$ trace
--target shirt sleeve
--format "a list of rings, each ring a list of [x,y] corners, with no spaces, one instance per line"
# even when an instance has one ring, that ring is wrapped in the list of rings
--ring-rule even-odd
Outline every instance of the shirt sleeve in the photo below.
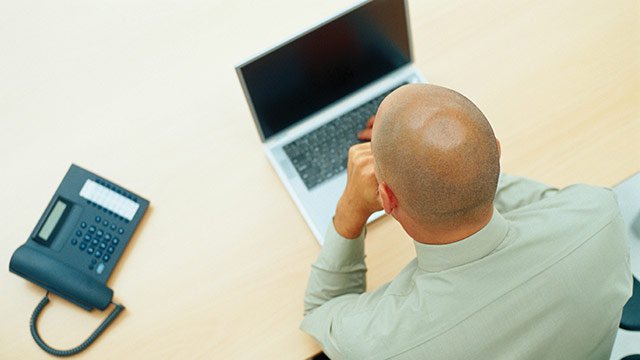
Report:
[[[366,288],[366,266],[364,260],[364,241],[366,229],[355,239],[350,240],[338,235],[331,221],[323,246],[317,259],[312,265],[304,301],[304,312],[305,316],[312,312],[317,308],[332,299],[347,294],[362,294]]]
[[[499,212],[505,213],[536,202],[558,193],[558,189],[549,186],[523,177],[508,175],[501,172],[494,201],[494,205]]]
[[[349,240],[339,235],[331,223],[327,232],[324,244],[316,261],[312,266],[304,301],[305,316],[299,328],[312,336],[320,343],[325,353],[332,359],[361,359],[360,352],[372,347],[363,345],[362,341],[370,338],[369,332],[376,332],[367,326],[367,316],[383,296],[389,284],[382,285],[375,292],[365,293],[366,285],[366,268],[364,260],[364,241],[366,229],[355,239]],[[350,318],[346,325],[342,320]]]

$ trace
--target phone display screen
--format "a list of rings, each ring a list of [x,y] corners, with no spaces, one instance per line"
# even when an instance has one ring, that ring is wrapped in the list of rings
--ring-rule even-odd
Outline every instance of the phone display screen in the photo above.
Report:
[[[57,200],[51,211],[48,216],[38,233],[38,237],[40,241],[44,243],[48,243],[57,226],[65,212],[67,208],[67,204],[61,200]]]

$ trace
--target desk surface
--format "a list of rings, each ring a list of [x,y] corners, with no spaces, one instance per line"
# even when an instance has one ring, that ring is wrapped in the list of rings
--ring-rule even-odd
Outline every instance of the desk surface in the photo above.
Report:
[[[147,197],[153,204],[109,283],[127,309],[115,324],[83,357],[94,359],[134,358],[301,359],[320,349],[312,339],[298,330],[308,271],[319,247],[267,160],[233,69],[242,60],[350,5],[352,1],[137,1],[83,2],[5,1],[0,7],[0,116],[0,220],[0,284],[0,358],[37,358],[44,356],[29,335],[28,320],[44,291],[7,271],[10,255],[27,237],[71,162],[79,164]],[[606,1],[511,1],[505,0],[415,1],[409,1],[416,65],[431,82],[454,88],[472,99],[492,122],[503,148],[502,169],[559,186],[580,182],[611,186],[640,169],[640,2],[634,0]],[[367,245],[370,289],[390,280],[414,255],[411,243],[393,219],[384,218],[371,225]],[[42,316],[41,335],[55,347],[68,348],[82,341],[105,315],[96,311],[87,313],[55,297]]]

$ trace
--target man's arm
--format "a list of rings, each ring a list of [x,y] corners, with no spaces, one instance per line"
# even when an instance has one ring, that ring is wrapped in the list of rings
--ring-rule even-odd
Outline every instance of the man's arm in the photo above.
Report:
[[[326,353],[333,358],[349,352],[349,346],[338,341],[346,341],[340,321],[346,315],[356,311],[358,300],[374,298],[385,291],[383,287],[376,292],[364,294],[366,286],[364,255],[365,224],[371,214],[382,209],[378,192],[378,185],[375,175],[373,158],[370,143],[364,143],[350,147],[347,171],[347,184],[337,206],[333,222],[329,227],[325,241],[317,260],[312,266],[304,301],[304,310],[305,316],[300,328],[314,337],[321,343]]]
[[[364,261],[364,249],[365,225],[368,218],[371,214],[381,209],[379,198],[377,190],[378,186],[375,176],[373,159],[370,143],[364,143],[353,146],[349,151],[349,157],[347,169],[347,184],[344,192],[338,203],[332,225],[329,227],[325,241],[317,260],[312,266],[304,303],[305,316],[309,314],[322,305],[332,299],[347,294],[359,294],[365,291],[366,283],[365,279],[366,267]]]
[[[318,257],[312,266],[304,301],[304,312],[305,316],[333,298],[347,294],[362,294],[366,288],[366,266],[364,260],[364,239],[366,231],[362,231],[356,239],[347,239],[339,235],[331,223],[327,232],[324,244]]]
[[[544,184],[522,177],[512,176],[501,172],[494,201],[494,205],[499,212],[505,213],[519,208],[541,200],[547,197],[555,195],[559,190]]]

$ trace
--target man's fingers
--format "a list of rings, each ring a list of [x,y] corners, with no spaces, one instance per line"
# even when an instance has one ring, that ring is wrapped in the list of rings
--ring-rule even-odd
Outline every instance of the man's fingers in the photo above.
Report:
[[[372,130],[371,128],[360,131],[358,134],[358,139],[366,141],[370,141],[371,139],[372,134]]]
[[[374,115],[372,116],[371,116],[367,122],[366,127],[367,129],[371,129],[373,127],[375,120],[375,115]]]

